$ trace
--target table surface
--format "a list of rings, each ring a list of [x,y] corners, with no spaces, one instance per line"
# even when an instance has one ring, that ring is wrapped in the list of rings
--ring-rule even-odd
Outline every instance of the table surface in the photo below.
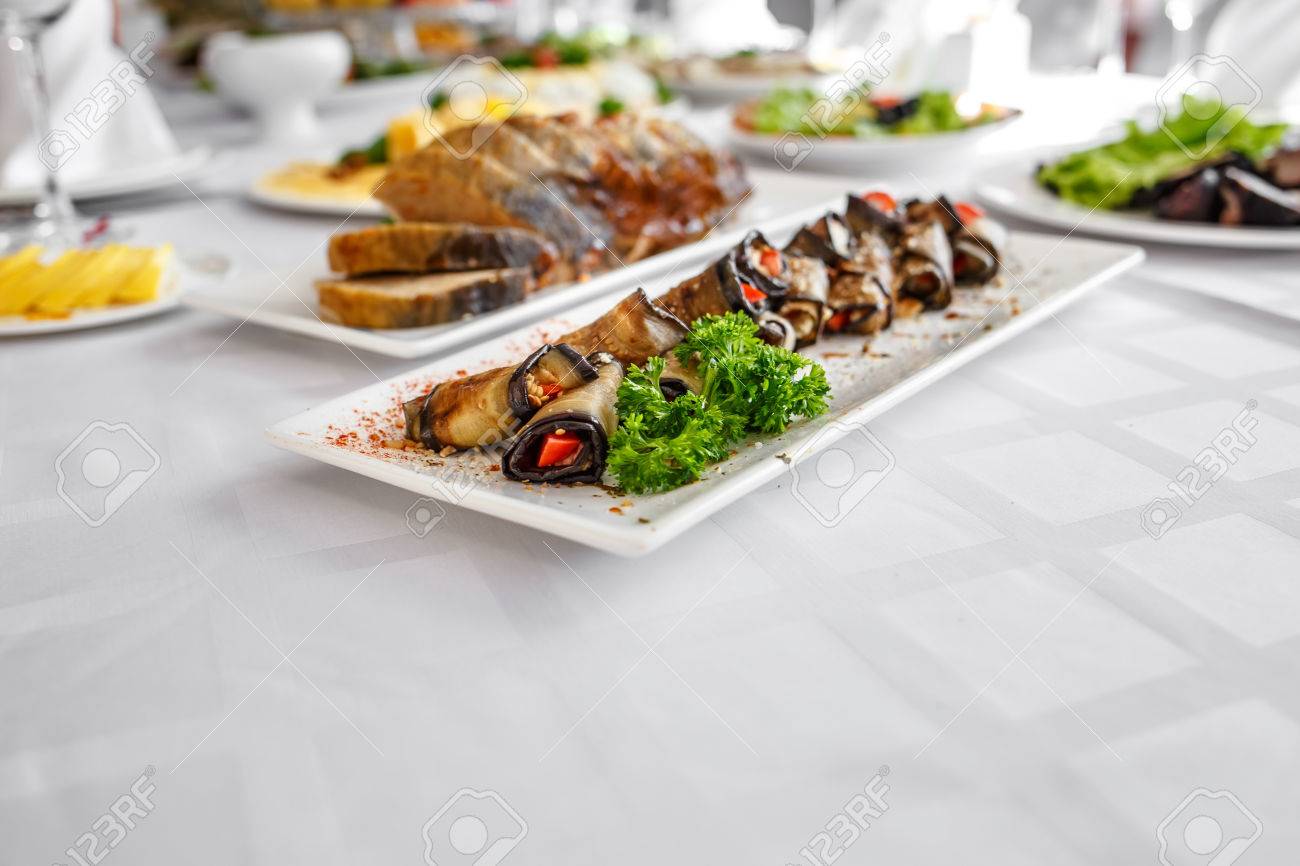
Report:
[[[1163,833],[1169,863],[1204,863],[1215,820],[1226,844],[1250,847],[1240,863],[1280,862],[1300,844],[1294,805],[1300,795],[1300,583],[1300,304],[1294,255],[1152,248],[1149,264],[877,419],[871,430],[896,455],[897,469],[830,530],[801,507],[787,478],[766,486],[651,557],[629,562],[456,508],[420,538],[406,526],[412,495],[270,448],[261,433],[270,423],[412,365],[191,310],[96,332],[7,341],[0,357],[0,862],[73,863],[87,833],[121,844],[121,863],[425,863],[425,838],[506,837],[507,863],[813,863],[843,849],[840,863],[949,861],[1007,864],[1156,862]],[[312,256],[338,220],[280,214],[247,204],[239,192],[285,152],[245,143],[247,122],[206,113],[202,105],[177,127],[187,141],[216,141],[229,156],[220,173],[187,190],[118,205],[142,236],[225,252],[243,269],[291,267]],[[89,527],[57,494],[59,457],[86,430],[157,456],[159,467],[101,527]],[[394,106],[326,118],[331,141],[364,140]],[[889,180],[960,191],[966,166],[945,166]],[[808,202],[872,180],[807,175]],[[146,818],[100,818],[149,790]],[[877,797],[864,831],[841,813],[862,810],[864,790]],[[1215,442],[1233,456],[1223,473],[1213,470]]]

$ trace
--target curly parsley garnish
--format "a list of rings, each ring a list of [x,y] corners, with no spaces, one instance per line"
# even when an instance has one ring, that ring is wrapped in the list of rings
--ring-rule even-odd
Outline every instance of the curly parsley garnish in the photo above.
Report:
[[[721,316],[706,316],[696,321],[688,335],[674,351],[681,364],[695,365],[703,384],[699,393],[687,393],[672,401],[665,399],[659,387],[666,361],[659,357],[649,359],[644,368],[631,365],[619,389],[617,403],[619,426],[611,438],[607,466],[623,488],[633,493],[666,491],[694,481],[711,465],[728,457],[730,447],[749,433],[779,434],[797,417],[814,417],[826,412],[829,386],[821,366],[793,352],[765,344],[757,336],[757,324],[740,312]]]

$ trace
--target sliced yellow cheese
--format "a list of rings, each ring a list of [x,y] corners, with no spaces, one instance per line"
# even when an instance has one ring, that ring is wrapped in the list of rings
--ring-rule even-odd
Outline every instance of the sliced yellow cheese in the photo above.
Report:
[[[41,248],[33,247],[0,261],[0,315],[26,315],[34,317],[67,316],[76,309],[102,307],[111,304],[134,304],[156,299],[170,275],[173,248],[169,244],[156,248],[134,248],[110,243],[102,249],[65,251],[47,266],[40,262]]]
[[[109,245],[100,252],[100,257],[92,273],[87,278],[79,294],[71,299],[72,306],[93,308],[106,306],[119,285],[128,278],[133,271],[139,268],[149,255],[149,250],[132,248],[119,245]]]
[[[159,295],[171,264],[173,248],[169,243],[151,251],[144,264],[126,277],[117,287],[111,297],[111,303],[124,304],[140,303],[156,299]]]
[[[59,280],[33,303],[29,312],[51,315],[65,313],[76,307],[89,306],[86,299],[99,290],[98,286],[106,281],[112,281],[118,261],[127,248],[120,245],[109,245],[101,249],[85,252],[85,265],[72,274],[68,274]]]
[[[84,251],[74,250],[63,253],[49,266],[39,266],[22,274],[10,284],[6,293],[5,310],[10,313],[27,313],[39,300],[52,291],[76,269],[89,254]]]
[[[25,249],[0,261],[0,315],[21,314],[22,310],[17,296],[18,286],[22,284],[42,268],[39,261],[41,248],[33,246]]]
[[[426,122],[427,110],[416,110],[396,118],[389,123],[387,135],[387,162],[392,163],[421,149],[432,141],[433,135]]]

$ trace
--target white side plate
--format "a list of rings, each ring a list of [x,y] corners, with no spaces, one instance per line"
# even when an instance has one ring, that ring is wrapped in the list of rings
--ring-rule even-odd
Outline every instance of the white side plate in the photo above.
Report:
[[[208,147],[198,147],[167,159],[142,161],[133,167],[119,170],[107,175],[70,180],[67,185],[69,195],[77,201],[137,194],[171,186],[194,177],[207,168],[214,154]],[[34,205],[40,195],[37,187],[0,188],[0,206]]]
[[[694,273],[693,269],[739,242],[762,210],[768,210],[769,219],[757,222],[757,228],[778,234],[815,219],[829,208],[843,204],[841,199],[773,217],[770,209],[751,202],[743,206],[724,229],[718,229],[703,240],[656,255],[582,282],[547,287],[520,303],[460,321],[422,328],[364,329],[325,322],[319,314],[314,280],[321,276],[309,263],[283,283],[272,277],[227,283],[216,291],[195,292],[185,297],[186,304],[251,322],[400,358],[424,357],[545,316],[577,303],[671,273],[682,279]]]
[[[1146,212],[1089,210],[1081,205],[1060,199],[1038,184],[1034,176],[1035,165],[1021,161],[994,167],[976,176],[974,187],[977,196],[986,202],[1012,215],[1055,227],[1129,241],[1147,241],[1186,245],[1246,249],[1300,249],[1300,228],[1229,226],[1161,220]]]
[[[177,307],[186,293],[218,283],[226,277],[225,273],[213,274],[188,266],[177,255],[169,283],[156,300],[144,303],[117,305],[75,311],[65,318],[44,318],[32,319],[22,316],[0,316],[0,337],[24,336],[55,333],[101,327],[154,316]]]
[[[993,347],[1040,323],[1087,291],[1141,262],[1144,252],[1133,246],[1014,233],[1004,260],[1012,274],[1032,273],[1023,286],[1002,276],[982,289],[962,290],[950,310],[901,321],[871,342],[871,356],[864,354],[861,336],[826,339],[805,353],[824,364],[832,387],[831,412],[820,418],[799,423],[782,435],[740,444],[735,456],[707,472],[700,481],[666,494],[629,496],[598,486],[565,487],[526,485],[506,480],[494,466],[500,456],[468,452],[447,457],[386,447],[383,440],[401,440],[401,401],[426,393],[433,383],[515,361],[534,346],[574,326],[591,321],[611,307],[612,299],[598,299],[558,317],[485,343],[438,362],[363,389],[274,425],[266,433],[281,447],[433,499],[476,510],[618,554],[639,555],[655,549],[742,496],[787,472],[799,473],[798,461],[825,449],[846,435],[866,435],[865,422]],[[671,283],[661,280],[651,293],[667,289]]]
[[[797,133],[775,134],[744,131],[730,123],[728,132],[730,145],[740,151],[791,170],[798,168],[811,169],[820,168],[862,175],[883,164],[895,169],[909,165],[921,165],[959,154],[968,160],[971,149],[984,139],[1014,123],[1020,115],[1014,114],[1003,119],[958,131],[919,135],[884,135],[873,138],[829,135],[823,138]]]
[[[380,218],[388,214],[386,207],[376,199],[359,199],[343,197],[312,196],[274,188],[259,182],[248,189],[248,198],[255,203],[280,210],[317,215],[330,215],[342,217],[356,216]]]

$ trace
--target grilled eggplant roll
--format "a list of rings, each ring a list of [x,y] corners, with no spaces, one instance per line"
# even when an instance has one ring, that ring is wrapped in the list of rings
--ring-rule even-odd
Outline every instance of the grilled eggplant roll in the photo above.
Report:
[[[795,326],[786,318],[778,314],[769,311],[760,315],[757,321],[759,338],[768,344],[789,350],[795,350],[797,337]]]
[[[879,332],[891,324],[893,315],[893,301],[890,293],[894,279],[890,248],[878,234],[865,233],[859,237],[859,243],[852,262],[833,279],[829,292],[829,303],[833,313],[826,327],[833,332],[869,335]]]
[[[779,301],[789,290],[789,275],[781,252],[758,231],[751,231],[732,252],[736,270],[742,280],[767,298],[769,303]]]
[[[618,388],[624,374],[624,366],[611,354],[599,353],[589,358],[598,370],[596,378],[588,384],[566,393],[541,408],[523,428],[502,459],[502,473],[511,480],[560,483],[597,483],[604,472],[609,437],[617,427],[616,401]]]
[[[623,364],[644,364],[648,358],[664,354],[681,342],[689,330],[682,321],[655,302],[650,300],[643,289],[638,288],[597,320],[560,338],[558,342],[569,344],[584,353],[607,352]]]
[[[847,198],[844,220],[852,231],[859,235],[866,233],[883,235],[888,240],[896,239],[903,227],[903,221],[895,207],[887,210],[875,204],[867,197],[861,197],[850,194]]]
[[[1000,255],[1006,244],[1007,232],[1004,226],[987,215],[983,209],[973,204],[958,201],[953,212],[957,222],[955,227],[948,233],[953,252],[953,271],[956,283],[960,285],[982,284],[996,276],[1000,266]]]
[[[855,234],[843,217],[836,213],[830,212],[799,231],[785,249],[789,252],[819,260],[830,268],[841,268],[853,258],[855,243]]]
[[[929,221],[908,224],[904,229],[898,254],[897,273],[895,282],[896,294],[917,299],[929,309],[943,309],[951,303],[954,280],[952,270],[953,258],[952,249],[942,224],[937,218]]]
[[[665,367],[659,381],[661,392],[666,400],[671,401],[687,393],[700,393],[704,383],[703,377],[699,374],[697,366],[693,361],[689,364],[684,364],[677,358],[676,353],[669,353],[665,359]]]
[[[679,284],[658,298],[657,302],[684,322],[690,324],[707,315],[724,315],[730,312],[742,312],[755,319],[769,307],[770,293],[764,289],[770,287],[778,298],[785,294],[785,286],[769,273],[761,272],[766,275],[759,286],[757,277],[749,278],[742,272],[742,260],[748,268],[751,251],[743,245],[730,251],[699,274]],[[778,258],[777,265],[783,272],[785,262]],[[756,249],[753,254],[761,259],[763,253]],[[753,272],[758,273],[760,268],[754,267]]]
[[[794,327],[797,347],[802,347],[815,342],[821,335],[824,325],[830,314],[828,306],[829,276],[826,267],[820,260],[792,254],[787,247],[785,263],[791,274],[790,289],[778,312]]]
[[[441,450],[447,447],[462,449],[491,445],[510,437],[519,424],[529,419],[539,408],[596,379],[598,371],[576,350],[567,344],[546,345],[538,349],[518,365],[498,368],[440,384],[427,394],[404,403],[406,438],[432,450]]]

